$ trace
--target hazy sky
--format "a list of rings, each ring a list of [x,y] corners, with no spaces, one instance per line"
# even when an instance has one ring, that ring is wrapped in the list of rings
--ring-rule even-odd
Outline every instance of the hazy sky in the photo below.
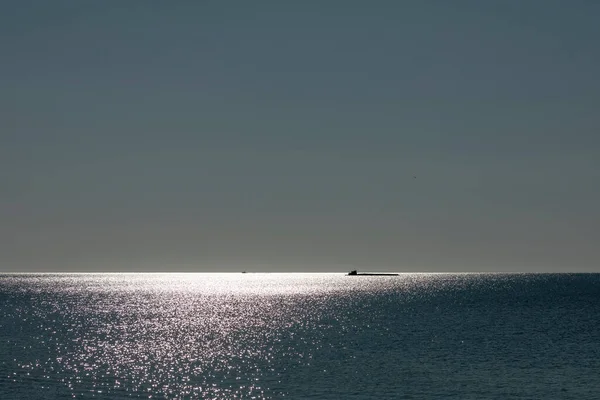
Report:
[[[159,271],[343,271],[353,265],[364,270],[431,271],[600,271],[600,262],[600,2],[592,0],[284,1],[4,1],[0,5],[0,271],[138,270]]]

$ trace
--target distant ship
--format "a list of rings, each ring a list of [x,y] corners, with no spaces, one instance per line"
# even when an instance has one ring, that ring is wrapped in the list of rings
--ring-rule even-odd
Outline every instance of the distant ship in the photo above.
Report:
[[[349,276],[397,276],[400,274],[392,273],[358,273],[357,270],[352,270],[346,275]]]

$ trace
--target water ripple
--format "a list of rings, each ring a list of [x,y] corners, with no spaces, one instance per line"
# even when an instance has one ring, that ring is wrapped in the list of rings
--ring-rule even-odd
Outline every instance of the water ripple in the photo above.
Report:
[[[494,350],[493,321],[488,320],[481,305],[484,299],[513,300],[509,314],[498,308],[494,312],[505,319],[495,327],[504,331],[502,340],[525,339],[535,327],[508,325],[517,313],[540,307],[532,295],[541,286],[534,283],[544,279],[546,288],[556,283],[552,279],[537,276],[528,280],[522,276],[406,274],[398,277],[345,277],[338,274],[49,274],[41,275],[4,275],[0,277],[0,302],[3,306],[0,321],[0,392],[3,398],[210,398],[214,399],[279,398],[310,392],[317,398],[394,398],[398,393],[398,379],[422,383],[413,387],[414,393],[427,393],[430,368],[448,363],[449,347],[458,353],[477,340]],[[597,339],[595,319],[577,314],[578,338]],[[549,352],[554,333],[547,334],[550,325],[539,325],[536,347]],[[598,285],[578,289],[582,302],[596,298]],[[457,330],[456,325],[472,319],[480,322],[480,329]],[[557,308],[552,315],[555,322],[574,317]],[[481,352],[463,353],[471,362],[482,363]],[[512,354],[517,357],[528,349],[513,343]],[[578,360],[592,368],[599,364],[588,356]],[[589,346],[588,353],[598,355],[598,347]]]

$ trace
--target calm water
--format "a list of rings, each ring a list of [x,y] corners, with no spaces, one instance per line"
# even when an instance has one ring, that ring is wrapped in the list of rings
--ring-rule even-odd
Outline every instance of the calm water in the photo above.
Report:
[[[507,399],[600,399],[600,274],[493,275],[489,274],[408,274],[395,277],[349,277],[339,274],[49,274],[41,275],[0,275],[0,399],[120,398],[309,399]]]

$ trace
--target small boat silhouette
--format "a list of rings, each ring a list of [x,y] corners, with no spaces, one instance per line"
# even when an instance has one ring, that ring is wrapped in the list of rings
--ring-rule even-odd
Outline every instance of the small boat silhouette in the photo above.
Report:
[[[358,273],[357,270],[352,270],[346,275],[349,276],[397,276],[400,274],[394,273]]]

